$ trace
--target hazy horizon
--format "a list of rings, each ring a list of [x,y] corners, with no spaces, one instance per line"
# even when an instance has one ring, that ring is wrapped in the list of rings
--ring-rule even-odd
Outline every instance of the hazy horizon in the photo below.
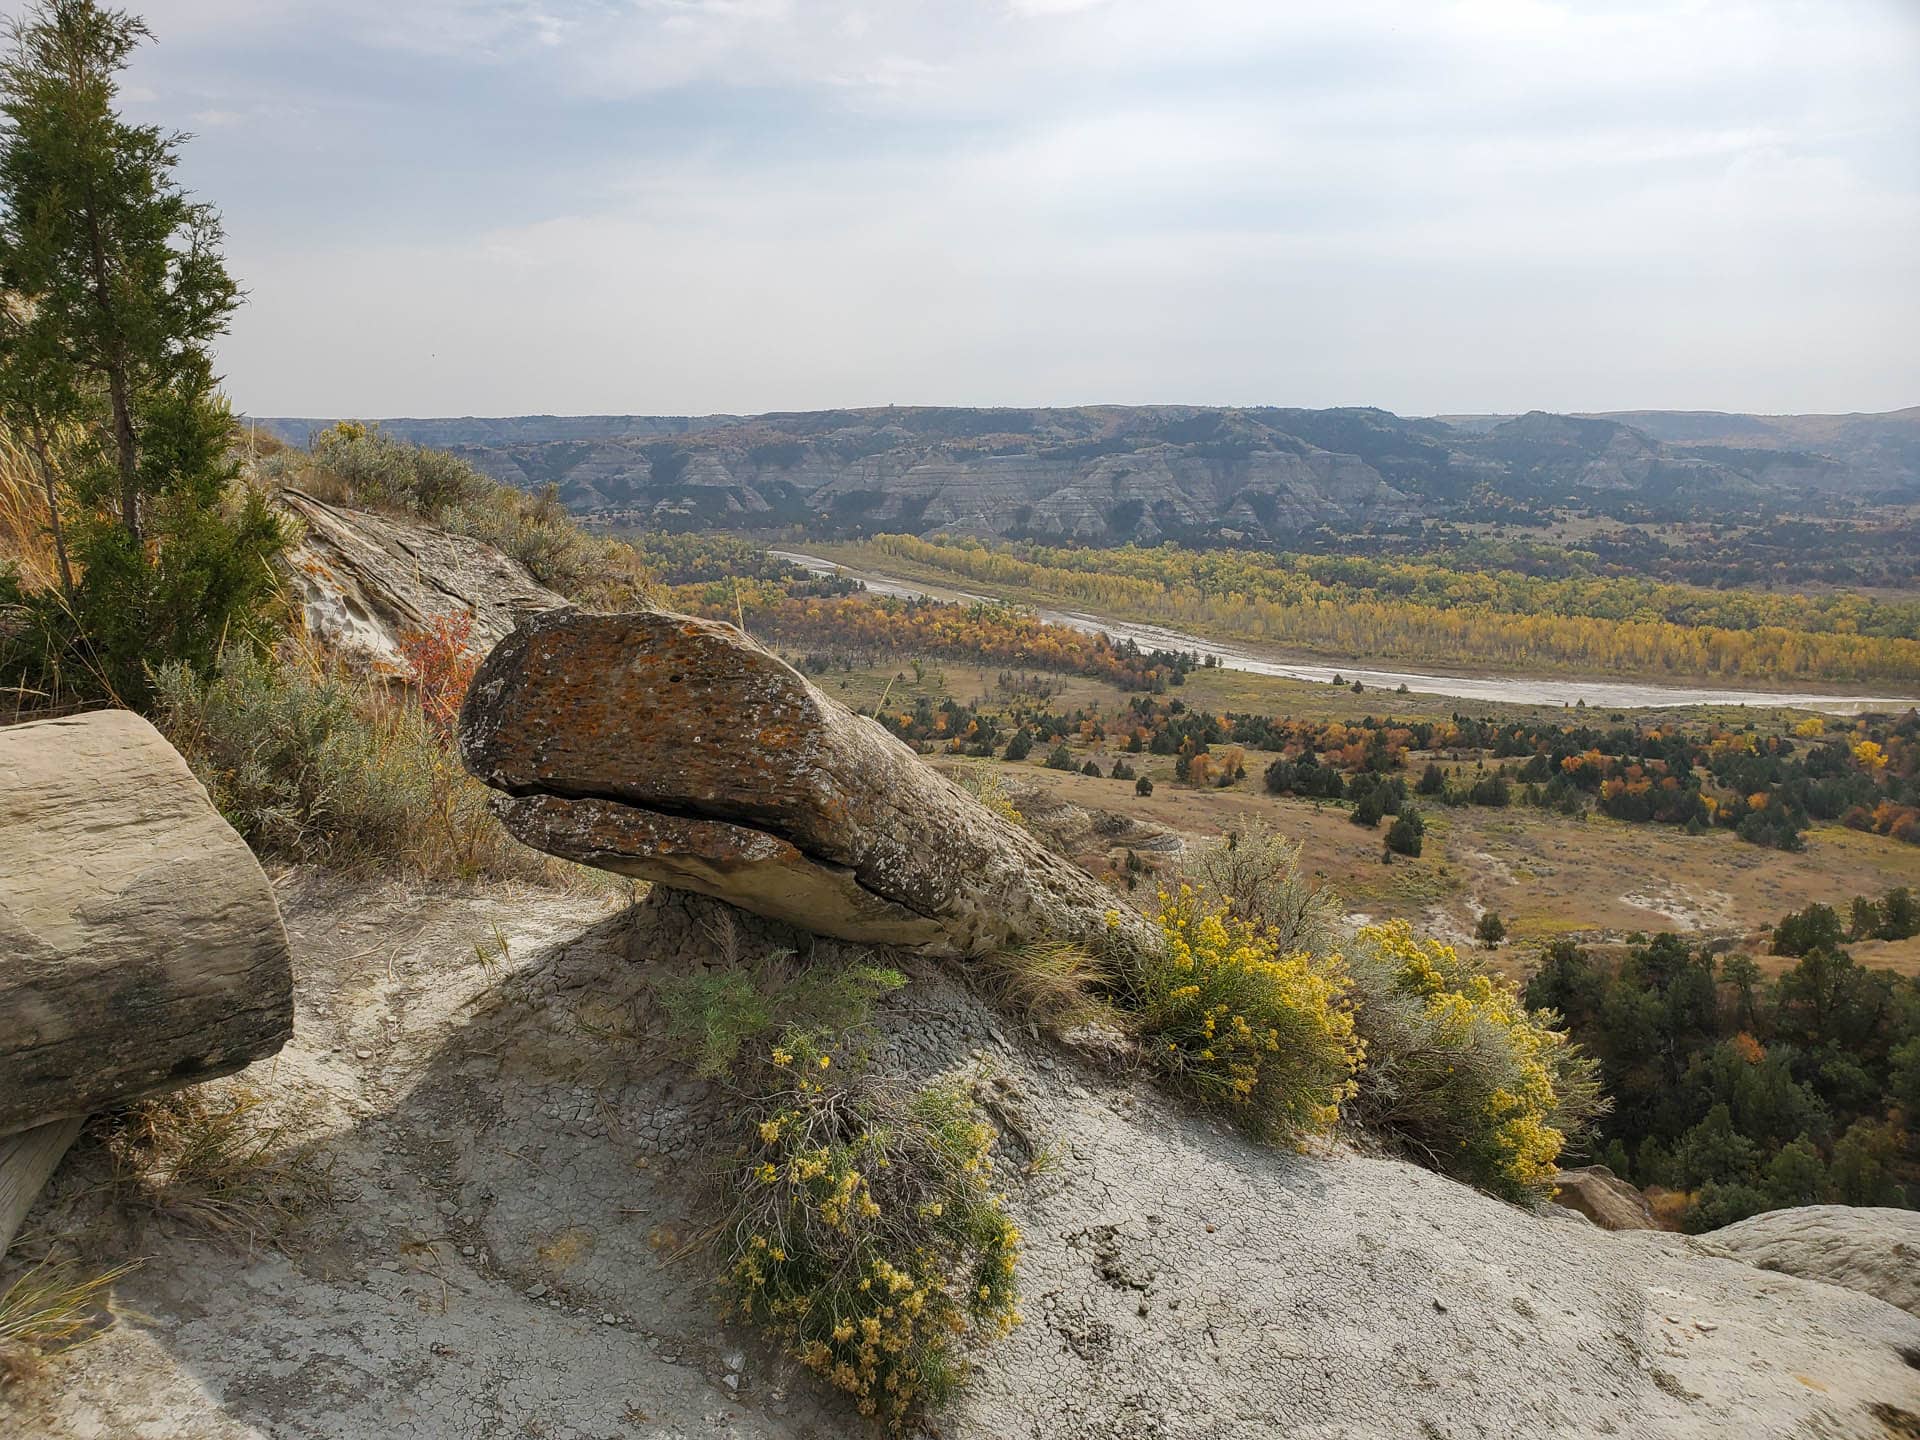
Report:
[[[879,404],[830,404],[806,407],[779,406],[753,410],[662,411],[618,410],[582,411],[463,411],[392,413],[305,410],[279,412],[241,411],[242,418],[258,421],[353,420],[370,423],[471,419],[477,420],[539,417],[566,420],[613,418],[683,419],[748,418],[843,411],[960,409],[1019,412],[1115,408],[1276,409],[1388,409],[1381,406],[1295,406],[1283,401],[1223,402],[1155,400],[1151,401],[1095,401],[1034,404],[1002,403],[980,405],[910,402]],[[1794,411],[1729,410],[1658,406],[1637,406],[1605,411],[1587,410],[1552,411],[1548,413],[1590,418],[1647,413],[1747,416],[1755,419],[1872,417],[1920,409],[1920,404],[1893,406],[1886,410]],[[1405,419],[1516,417],[1529,411],[1464,409],[1428,413],[1388,411]]]
[[[145,9],[159,41],[138,55],[124,98],[133,117],[194,131],[183,178],[227,215],[231,269],[252,293],[220,355],[236,405],[259,415],[731,414],[874,405],[1268,404],[1377,406],[1407,415],[1660,409],[1787,413],[1880,413],[1920,401],[1920,86],[1920,7],[1897,0],[1782,6],[1758,0],[1500,1],[1420,6],[1361,0],[1332,15],[1244,0],[1173,6],[1140,0],[1056,0],[880,5],[851,0],[419,0],[402,8],[366,0],[179,0]]]

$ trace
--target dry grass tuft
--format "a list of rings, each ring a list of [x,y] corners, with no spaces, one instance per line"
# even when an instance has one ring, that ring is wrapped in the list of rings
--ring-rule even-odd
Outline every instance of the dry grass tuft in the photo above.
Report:
[[[991,989],[999,1006],[1027,1023],[1059,1031],[1092,1025],[1124,1030],[1126,1024],[1118,1011],[1099,996],[1106,979],[1100,962],[1079,945],[1062,941],[1040,941],[992,953],[979,963],[978,974]]]
[[[134,1104],[95,1122],[94,1133],[112,1160],[112,1196],[125,1207],[252,1242],[278,1242],[314,1210],[332,1201],[331,1173],[305,1138],[311,1117],[287,1100],[272,1100],[246,1084],[230,1081],[198,1086]]]
[[[16,565],[23,587],[30,591],[50,588],[58,582],[58,571],[41,481],[32,456],[10,433],[0,429],[0,565]]]
[[[46,1261],[26,1270],[0,1296],[0,1389],[32,1378],[43,1359],[86,1343],[104,1330],[111,1318],[110,1288],[116,1280],[139,1266],[140,1261],[129,1262],[95,1275],[86,1275],[73,1260]]]

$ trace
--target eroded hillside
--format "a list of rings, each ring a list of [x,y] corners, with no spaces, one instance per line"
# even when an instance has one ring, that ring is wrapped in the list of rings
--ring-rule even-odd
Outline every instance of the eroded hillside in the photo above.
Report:
[[[132,1320],[0,1400],[15,1434],[239,1437],[727,1436],[798,1440],[860,1433],[856,1415],[751,1332],[718,1320],[699,1243],[712,1215],[710,1139],[733,1103],[722,1085],[694,1080],[666,1047],[652,988],[664,977],[718,963],[710,902],[656,898],[633,911],[607,899],[342,882],[306,871],[279,879],[298,974],[296,1040],[245,1083],[301,1113],[305,1143],[328,1164],[333,1201],[262,1249],[213,1242],[160,1216],[131,1220],[99,1208],[104,1152],[83,1147],[36,1215],[34,1236],[76,1235],[88,1253],[149,1256],[119,1289]],[[945,1437],[1262,1437],[1275,1435],[1888,1437],[1920,1411],[1920,1321],[1870,1296],[1720,1258],[1711,1243],[1533,1215],[1405,1163],[1334,1150],[1294,1156],[1255,1145],[1078,1052],[1034,1040],[947,976],[922,969],[879,1013],[878,1054],[901,1077],[955,1076],[979,1093],[1002,1131],[996,1153],[1024,1239],[1025,1324],[977,1359],[971,1386],[937,1421]],[[748,950],[807,943],[755,924],[735,937]]]
[[[454,451],[494,477],[526,490],[552,485],[575,512],[678,526],[767,527],[802,523],[815,533],[962,532],[1107,543],[1168,538],[1275,539],[1334,529],[1401,528],[1423,519],[1526,515],[1575,506],[1628,517],[1728,517],[1907,498],[1920,482],[1920,425],[1905,412],[1848,425],[1769,429],[1769,442],[1733,445],[1715,428],[1701,441],[1655,418],[1528,415],[1453,424],[1378,411],[1157,406],[1008,410],[903,407],[734,417],[538,417],[384,421],[389,434]],[[272,418],[261,423],[283,438],[302,444],[327,422]]]

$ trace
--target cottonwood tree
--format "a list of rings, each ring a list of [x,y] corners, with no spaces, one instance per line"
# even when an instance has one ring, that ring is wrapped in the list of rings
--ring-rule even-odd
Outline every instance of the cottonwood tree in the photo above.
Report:
[[[223,642],[250,631],[273,584],[265,561],[285,542],[258,494],[233,495],[232,416],[218,390],[211,351],[242,297],[224,265],[219,212],[190,195],[174,177],[185,135],[126,121],[117,110],[119,76],[150,31],[139,17],[87,0],[43,0],[6,28],[10,50],[0,62],[0,284],[7,319],[0,331],[0,408],[42,460],[54,525],[60,521],[62,487],[73,502],[73,534],[58,537],[83,572],[56,605],[44,597],[11,597],[31,620],[4,661],[48,675],[57,687],[98,689],[135,703],[145,696],[147,664],[178,659],[204,668]],[[65,427],[91,437],[57,479],[44,440]]]

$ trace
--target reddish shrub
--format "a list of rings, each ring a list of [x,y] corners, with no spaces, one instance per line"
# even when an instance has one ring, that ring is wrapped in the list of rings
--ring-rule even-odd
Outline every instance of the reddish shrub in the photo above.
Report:
[[[473,621],[471,613],[434,617],[424,630],[410,630],[400,637],[399,646],[411,672],[411,677],[423,716],[442,735],[450,734],[458,717],[459,709],[480,660],[469,648]]]

